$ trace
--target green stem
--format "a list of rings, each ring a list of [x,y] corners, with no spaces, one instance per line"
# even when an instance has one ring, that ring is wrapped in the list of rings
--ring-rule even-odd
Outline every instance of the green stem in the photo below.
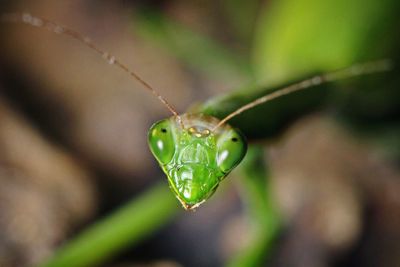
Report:
[[[243,176],[241,181],[244,187],[243,196],[254,231],[254,238],[250,246],[240,253],[227,264],[232,267],[261,266],[263,262],[271,252],[275,240],[279,234],[282,227],[281,219],[278,211],[271,194],[268,179],[269,174],[263,158],[263,150],[260,148],[250,147],[249,151],[242,165],[242,170]]]
[[[55,255],[40,267],[70,267],[93,266],[108,259],[113,255],[122,249],[137,243],[172,219],[179,209],[176,201],[165,183],[160,183],[129,203],[101,221],[95,224],[58,250]]]

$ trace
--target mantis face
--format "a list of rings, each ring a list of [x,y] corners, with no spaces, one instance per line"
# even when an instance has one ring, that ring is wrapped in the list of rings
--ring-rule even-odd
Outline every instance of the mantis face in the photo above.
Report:
[[[211,131],[219,121],[215,118],[203,115],[183,115],[181,118],[185,129],[177,122],[175,117],[159,121],[153,125],[149,131],[148,138],[150,149],[168,178],[169,184],[172,190],[185,209],[190,210],[194,209],[207,200],[215,191],[219,184],[240,162],[246,154],[247,144],[244,137],[238,130],[234,129],[227,125],[219,128],[214,132]]]

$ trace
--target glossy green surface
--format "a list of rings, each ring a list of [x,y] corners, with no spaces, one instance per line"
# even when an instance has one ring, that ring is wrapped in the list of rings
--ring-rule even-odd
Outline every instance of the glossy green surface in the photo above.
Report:
[[[157,122],[150,128],[148,138],[150,149],[167,176],[171,189],[182,204],[185,209],[194,209],[209,198],[215,191],[221,181],[240,163],[246,153],[247,147],[245,139],[239,131],[227,125],[219,128],[213,132],[211,131],[218,122],[216,118],[203,115],[183,115],[182,118],[184,128],[178,123],[174,117]]]

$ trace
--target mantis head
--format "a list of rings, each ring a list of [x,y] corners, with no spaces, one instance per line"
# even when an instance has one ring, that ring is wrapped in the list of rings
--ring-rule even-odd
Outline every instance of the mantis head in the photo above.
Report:
[[[150,149],[168,178],[169,184],[172,190],[185,209],[192,210],[196,208],[208,199],[215,191],[220,183],[241,161],[246,154],[247,144],[243,135],[237,130],[227,125],[223,127],[219,127],[216,131],[212,131],[219,121],[218,119],[208,116],[202,115],[183,115],[181,117],[183,124],[178,123],[175,117],[173,117],[156,122],[149,131],[148,138]]]

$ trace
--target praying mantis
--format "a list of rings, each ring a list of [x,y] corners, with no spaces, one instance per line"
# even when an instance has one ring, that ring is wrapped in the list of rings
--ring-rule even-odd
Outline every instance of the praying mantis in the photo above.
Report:
[[[22,23],[28,25],[45,29],[57,34],[65,35],[78,41],[85,45],[105,59],[108,64],[115,66],[128,74],[146,90],[159,100],[162,105],[171,113],[171,117],[157,122],[151,127],[148,133],[148,142],[150,150],[164,172],[172,192],[185,210],[194,210],[209,199],[215,192],[219,185],[244,158],[247,150],[247,143],[246,138],[242,132],[228,124],[231,119],[257,106],[295,92],[308,89],[322,84],[362,75],[388,71],[391,67],[390,60],[382,60],[366,62],[312,77],[276,90],[271,93],[260,97],[240,107],[221,119],[200,113],[187,113],[181,114],[155,89],[135,72],[129,69],[126,64],[104,50],[100,48],[87,37],[76,31],[47,19],[26,13],[11,13],[2,15],[1,20],[5,22]]]

